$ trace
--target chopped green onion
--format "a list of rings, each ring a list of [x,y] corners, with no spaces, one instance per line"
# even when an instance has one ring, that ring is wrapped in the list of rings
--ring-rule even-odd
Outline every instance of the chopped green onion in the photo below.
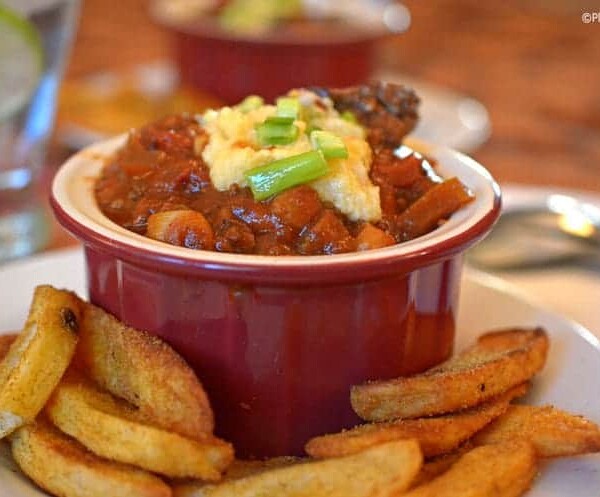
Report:
[[[312,181],[328,173],[329,169],[328,165],[322,153],[318,150],[314,150],[297,155],[292,156],[272,162],[266,165],[251,169],[244,174],[256,200],[263,200],[294,186]]]
[[[267,119],[264,123],[260,124],[256,129],[258,140],[261,146],[286,145],[292,143],[297,139],[299,132],[297,126],[289,123],[284,124]]]
[[[321,151],[326,159],[337,158],[348,158],[348,150],[342,139],[338,136],[328,131],[317,131],[319,130],[311,132],[310,139],[313,147]]]
[[[243,101],[236,105],[237,108],[243,112],[248,112],[256,109],[260,107],[265,103],[262,97],[255,95],[251,95],[246,97]]]
[[[320,131],[323,129],[318,126],[312,124],[308,124],[306,130],[306,134],[310,136],[310,134],[314,131]]]
[[[289,122],[293,122],[294,120],[298,119],[300,112],[300,104],[298,98],[292,97],[281,97],[277,99],[277,107],[275,119],[281,120],[285,120]]]
[[[354,123],[358,123],[358,121],[354,113],[348,110],[341,112],[341,118],[346,121],[349,122]]]

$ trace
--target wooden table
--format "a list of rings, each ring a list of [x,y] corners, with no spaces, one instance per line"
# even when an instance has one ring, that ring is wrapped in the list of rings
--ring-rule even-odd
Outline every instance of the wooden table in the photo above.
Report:
[[[380,65],[471,95],[484,103],[490,113],[493,129],[490,140],[472,155],[488,167],[499,181],[558,186],[600,191],[600,23],[584,24],[581,17],[586,10],[583,3],[554,0],[528,2],[526,7],[521,1],[485,2],[478,0],[404,0],[412,15],[412,25],[409,32],[381,46]],[[125,69],[141,63],[168,58],[171,50],[169,34],[152,23],[147,13],[147,2],[140,0],[122,0],[108,4],[102,0],[85,0],[78,35],[67,74],[67,78],[77,78],[100,71]],[[59,233],[52,246],[67,243],[65,236]]]

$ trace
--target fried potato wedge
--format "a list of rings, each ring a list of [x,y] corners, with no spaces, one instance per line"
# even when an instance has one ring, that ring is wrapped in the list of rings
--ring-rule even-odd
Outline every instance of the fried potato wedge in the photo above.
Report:
[[[461,457],[446,471],[426,484],[417,487],[402,496],[404,497],[517,497],[521,495],[530,487],[537,470],[535,452],[531,444],[522,441],[502,444],[485,445],[471,450]]]
[[[156,473],[175,478],[199,478],[212,481],[219,480],[223,471],[233,460],[233,446],[208,434],[202,442],[143,423],[134,407],[99,390],[80,376],[69,373],[57,387],[46,408],[46,412],[51,421],[65,433],[75,438],[83,445],[97,455],[112,460],[133,465]]]
[[[316,437],[308,441],[304,450],[311,456],[317,458],[338,457],[356,453],[374,445],[393,440],[415,438],[419,443],[424,457],[432,457],[450,452],[507,410],[511,401],[517,397],[523,396],[527,392],[528,384],[522,384],[480,405],[473,408],[437,417],[410,419],[360,425],[352,429],[333,434]]]
[[[460,458],[469,451],[473,449],[473,447],[468,441],[456,450],[450,453],[435,457],[425,462],[422,466],[419,472],[410,484],[410,489],[413,489],[424,484],[429,482],[444,473]]]
[[[225,471],[222,481],[238,479],[269,470],[275,469],[302,463],[308,461],[308,459],[304,458],[289,456],[281,456],[268,459],[260,460],[235,460]]]
[[[17,430],[10,438],[13,457],[23,472],[42,488],[55,495],[63,497],[170,497],[172,493],[170,488],[159,478],[142,470],[118,463],[103,460],[88,451],[76,441],[61,433],[47,421],[39,420]]]
[[[0,361],[2,361],[7,354],[11,346],[18,336],[19,335],[15,333],[0,335]]]
[[[440,365],[423,373],[414,376],[383,381],[375,381],[352,387],[351,394],[351,401],[354,411],[362,418],[369,421],[386,421],[401,418],[413,418],[447,413],[474,406],[528,380],[544,366],[549,345],[547,334],[542,328],[534,329],[512,329],[488,333],[481,336],[475,345]]]
[[[35,291],[28,318],[22,331],[13,343],[0,365],[0,439],[9,434],[18,427],[32,421],[42,409],[70,363],[76,347],[81,316],[81,302],[73,293],[55,289],[50,286],[38,286]]]
[[[236,459],[225,471],[220,482],[221,483],[251,476],[262,472],[309,461],[309,459],[289,456],[282,456],[261,460],[242,460]],[[172,484],[175,495],[182,497],[196,495],[201,487],[214,484],[205,481],[193,480],[180,480]]]
[[[100,386],[114,395],[132,403],[154,424],[168,431],[172,431],[186,437],[202,440],[214,430],[213,414],[206,393],[192,369],[163,341],[149,334],[126,326],[98,307],[89,304],[85,309],[76,358],[79,366]]]
[[[195,487],[188,485],[174,488],[174,494],[178,497],[261,497],[265,496],[290,497],[384,497],[398,495],[406,489],[421,467],[422,457],[418,444],[415,440],[404,440],[381,444],[357,454],[344,457],[297,464],[267,471],[219,484]]]
[[[600,427],[584,417],[568,413],[549,406],[543,406],[513,405],[505,413],[477,434],[474,440],[474,444],[478,445],[503,442],[510,440],[525,440],[530,442],[536,450],[538,456],[543,457],[570,456],[588,453],[600,452]]]

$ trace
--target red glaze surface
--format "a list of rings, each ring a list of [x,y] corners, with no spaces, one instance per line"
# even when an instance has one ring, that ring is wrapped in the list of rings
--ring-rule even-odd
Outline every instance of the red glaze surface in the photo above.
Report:
[[[357,281],[339,285],[315,286],[243,285],[158,272],[123,261],[88,245],[86,251],[90,299],[132,326],[155,333],[171,344],[193,366],[207,390],[216,414],[217,433],[235,445],[239,457],[299,454],[309,437],[354,426],[360,421],[352,411],[349,400],[349,386],[374,378],[390,378],[420,371],[447,358],[451,352],[454,336],[454,320],[460,272],[460,256],[405,275],[390,273],[388,277],[368,282]]]
[[[206,37],[199,33],[176,32],[175,37],[175,53],[181,77],[183,83],[207,92],[230,104],[238,102],[249,94],[258,94],[269,100],[287,92],[291,88],[313,85],[328,87],[344,87],[366,82],[372,73],[374,62],[375,38],[337,43],[310,44],[278,43]]]

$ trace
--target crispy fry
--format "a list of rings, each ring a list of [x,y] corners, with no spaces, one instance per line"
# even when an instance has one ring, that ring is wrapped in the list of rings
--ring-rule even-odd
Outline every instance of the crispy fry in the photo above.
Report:
[[[403,495],[403,497],[517,497],[523,494],[530,486],[536,472],[536,463],[535,452],[532,446],[526,442],[511,442],[511,443],[488,445],[476,448],[466,453],[445,472],[427,483],[418,487]]]
[[[422,457],[416,440],[404,440],[381,444],[355,455],[293,465],[260,473],[220,484],[194,488],[188,485],[182,488],[175,488],[175,497],[254,497],[275,495],[281,497],[385,497],[398,495],[407,488],[421,466]]]
[[[449,412],[474,406],[528,380],[544,366],[548,348],[548,338],[546,332],[540,328],[534,329],[512,329],[494,332],[482,335],[474,346],[442,364],[421,374],[405,378],[400,378],[384,381],[376,381],[353,387],[351,393],[352,407],[361,418],[371,421],[383,421],[401,418],[412,418]]]
[[[139,467],[143,469],[171,477],[179,478],[190,477],[214,481],[219,480],[223,471],[233,461],[233,449],[231,445],[209,435],[201,442],[146,424],[133,406],[122,401],[118,401],[109,394],[100,391],[77,375],[70,373],[60,383],[49,402],[46,411],[53,423],[64,432],[73,437],[98,456]]]
[[[600,452],[600,427],[586,418],[565,412],[550,406],[541,407],[537,406],[513,405],[505,413],[476,435],[473,442],[477,445],[502,442],[509,440],[526,440],[532,443],[539,457],[570,456],[587,453]]]
[[[0,361],[2,361],[7,354],[12,344],[19,335],[15,333],[0,335]]]
[[[142,470],[125,465],[104,460],[94,455],[74,440],[59,432],[47,422],[39,420],[18,430],[11,436],[12,453],[16,462],[27,475],[41,487],[54,495],[66,497],[171,497],[171,489],[157,477]]]
[[[251,476],[262,472],[309,461],[306,459],[289,456],[282,456],[263,460],[242,460],[236,459],[225,471],[220,482],[221,483]],[[208,482],[196,480],[183,480],[173,484],[173,489],[176,496],[182,497],[193,496],[198,492],[201,487],[213,484]]]
[[[114,395],[132,403],[156,425],[166,430],[174,432],[186,437],[203,440],[207,434],[211,434],[214,427],[213,414],[206,394],[195,374],[182,358],[178,355],[164,342],[150,334],[127,327],[99,308],[88,304],[85,309],[80,341],[76,356],[79,366],[96,382]]]
[[[381,423],[364,424],[342,432],[313,438],[305,445],[305,451],[311,456],[316,458],[337,457],[355,453],[377,444],[393,440],[414,438],[419,441],[424,457],[430,457],[450,452],[490,422],[505,412],[508,408],[511,400],[526,394],[528,385],[522,384],[487,402],[470,409],[449,414],[444,416],[403,420]]]
[[[473,448],[469,441],[453,452],[439,456],[425,462],[417,475],[412,481],[409,489],[413,489],[431,481],[447,471],[456,461]]]
[[[265,471],[301,463],[309,460],[304,458],[289,456],[281,456],[268,459],[260,460],[235,460],[227,469],[223,477],[223,481],[237,479],[259,473]]]
[[[77,342],[77,335],[81,317],[80,301],[74,294],[47,286],[38,286],[35,291],[28,318],[23,329],[0,364],[0,438],[6,436],[20,426],[33,420],[41,410],[67,368],[74,353]]]

